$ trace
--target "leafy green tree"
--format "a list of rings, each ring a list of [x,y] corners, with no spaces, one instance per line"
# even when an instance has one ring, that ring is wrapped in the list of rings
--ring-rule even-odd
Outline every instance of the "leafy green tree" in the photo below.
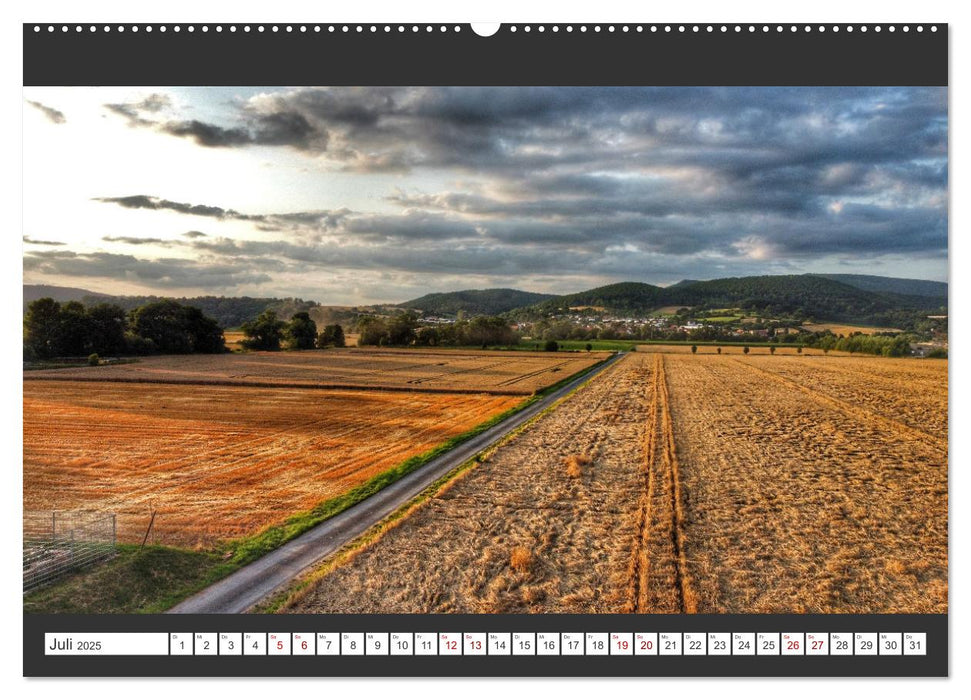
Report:
[[[116,304],[100,303],[87,308],[89,340],[92,350],[98,354],[107,356],[123,354],[127,349],[125,335],[127,323],[126,313],[122,307]]]
[[[312,320],[307,312],[299,312],[293,315],[286,329],[286,336],[289,346],[293,349],[303,350],[304,349],[314,349],[317,338],[317,328],[316,323]]]
[[[183,306],[183,321],[191,342],[192,352],[199,353],[221,353],[226,351],[224,335],[222,329],[215,320],[204,315],[203,311],[193,306]]]
[[[550,339],[545,342],[544,346],[544,350],[548,352],[555,352],[559,350],[559,345],[556,340]]]
[[[467,325],[466,331],[467,337],[464,344],[473,345],[512,345],[518,342],[517,334],[512,329],[506,320],[500,317],[492,316],[480,316],[471,320]]]
[[[770,346],[770,354],[773,355],[774,355],[776,351],[776,347],[773,345],[774,346]]]
[[[698,349],[697,345],[693,345],[692,344],[691,349],[692,354],[696,354]]]
[[[148,355],[155,354],[157,350],[154,343],[151,339],[145,338],[137,334],[131,330],[127,330],[125,334],[125,347],[127,353],[135,355]]]
[[[274,351],[279,349],[287,324],[278,318],[275,312],[271,310],[265,310],[255,319],[242,324],[241,329],[246,337],[241,344],[248,349]]]
[[[213,353],[223,352],[225,348],[222,330],[214,320],[204,315],[200,309],[192,306],[185,306],[171,299],[165,299],[146,304],[133,310],[129,317],[129,329],[134,335],[149,341],[155,352],[166,354],[183,354],[196,352]],[[149,346],[145,343],[137,341],[136,346],[143,349]]]
[[[588,353],[592,351],[593,347],[591,343],[587,343],[585,346],[585,349]]]
[[[749,355],[750,350],[748,346],[744,346],[743,349],[743,353],[747,355],[748,353]]]
[[[83,304],[77,301],[69,301],[61,306],[60,314],[59,347],[59,355],[75,357],[85,356],[91,352],[89,321],[87,313]]]
[[[136,335],[151,341],[156,351],[165,354],[183,354],[192,352],[191,339],[185,328],[182,306],[173,300],[167,299],[149,303],[133,310],[130,315],[130,328]]]
[[[61,308],[59,303],[52,298],[46,297],[31,302],[24,317],[24,342],[25,348],[40,358],[50,358],[56,356],[60,351],[61,330],[60,321]]]
[[[543,338],[547,340],[563,340],[571,338],[575,325],[567,321],[559,321],[548,327],[543,333]]]
[[[423,346],[438,346],[441,342],[441,336],[437,327],[433,326],[424,326],[416,329],[416,345]]]
[[[342,326],[338,324],[331,324],[325,326],[323,330],[320,334],[317,340],[317,347],[321,348],[332,347],[336,347],[341,348],[346,346],[345,336]]]
[[[387,340],[389,345],[410,345],[415,341],[417,325],[417,315],[412,312],[399,313],[391,319],[387,325]]]
[[[358,329],[359,335],[358,344],[362,346],[375,346],[388,344],[388,331],[387,326],[383,319],[372,316],[364,316],[358,322]]]

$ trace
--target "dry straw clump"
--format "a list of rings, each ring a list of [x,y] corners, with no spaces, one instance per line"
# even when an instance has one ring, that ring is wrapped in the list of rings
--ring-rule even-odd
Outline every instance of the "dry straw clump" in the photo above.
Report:
[[[592,461],[590,458],[584,455],[570,455],[563,460],[566,468],[566,475],[572,478],[578,478],[582,476],[583,472],[583,467],[588,466]]]
[[[528,573],[532,563],[533,559],[531,550],[525,547],[519,546],[513,549],[510,556],[510,567],[515,571],[522,574]]]

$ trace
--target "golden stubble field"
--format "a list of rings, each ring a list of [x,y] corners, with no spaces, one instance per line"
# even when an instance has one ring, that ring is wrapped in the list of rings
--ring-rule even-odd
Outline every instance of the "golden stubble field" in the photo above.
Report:
[[[854,357],[724,356],[632,353],[431,498],[360,546],[326,563],[284,608],[287,612],[864,613],[926,613],[947,611],[947,362]]]
[[[516,395],[530,395],[606,358],[609,353],[551,353],[417,349],[366,349],[349,348],[318,351],[286,352],[263,352],[147,357],[129,364],[28,371],[24,375],[25,380],[129,381],[210,385],[239,385],[296,388],[304,387],[327,388],[363,387],[413,391],[482,392]]]
[[[153,508],[158,512],[150,542],[206,548],[223,539],[249,535],[340,494],[412,456],[417,455],[521,402],[521,397],[503,395],[261,388],[249,386],[215,386],[63,381],[25,381],[24,386],[24,510],[93,510],[117,513],[119,540],[140,543]]]
[[[901,329],[888,327],[863,326],[850,324],[834,323],[809,323],[802,326],[803,329],[812,332],[819,332],[828,330],[837,335],[849,336],[854,333],[862,333],[868,335],[879,333],[899,333],[903,332]]]

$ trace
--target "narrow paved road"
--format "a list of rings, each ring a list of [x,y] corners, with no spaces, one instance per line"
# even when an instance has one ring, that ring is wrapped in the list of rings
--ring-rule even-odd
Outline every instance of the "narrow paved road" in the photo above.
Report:
[[[506,435],[617,361],[624,353],[620,353],[591,372],[571,382],[520,412],[465,442],[342,513],[325,521],[291,541],[173,607],[168,613],[243,613],[262,599],[379,522],[433,483]]]

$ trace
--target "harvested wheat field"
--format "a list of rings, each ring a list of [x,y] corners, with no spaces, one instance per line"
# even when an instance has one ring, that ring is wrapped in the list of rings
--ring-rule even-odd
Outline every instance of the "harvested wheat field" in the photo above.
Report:
[[[227,331],[229,330],[223,332],[225,344],[228,348],[239,350],[243,349],[242,343],[245,339],[245,334],[241,331],[238,330],[234,331]]]
[[[819,332],[828,330],[837,335],[848,336],[855,333],[862,333],[868,335],[880,333],[899,333],[903,332],[900,328],[867,326],[837,323],[809,323],[802,326],[804,330],[812,332]]]
[[[363,387],[394,390],[529,395],[607,358],[610,353],[549,353],[442,350],[376,349],[348,349],[294,352],[258,352],[237,354],[161,356],[144,358],[135,363],[101,366],[29,371],[24,373],[24,380],[136,381],[141,382],[324,388]]]
[[[172,545],[208,547],[223,539],[249,535],[356,486],[412,456],[421,453],[518,404],[522,399],[510,396],[232,387],[207,387],[155,384],[48,381],[24,383],[24,510],[97,510],[117,513],[119,540],[140,543],[153,508],[158,511],[151,541]]]
[[[793,386],[816,400],[828,400],[847,411],[861,410],[870,412],[934,436],[946,443],[948,435],[948,364],[946,360],[918,360],[906,358],[881,358],[857,355],[853,357],[804,359],[789,357],[751,357],[746,360],[756,369],[773,374],[772,380]]]
[[[627,356],[492,454],[368,542],[329,561],[285,607],[286,612],[787,613],[930,613],[947,611],[947,363],[850,357],[721,356],[638,352]]]

